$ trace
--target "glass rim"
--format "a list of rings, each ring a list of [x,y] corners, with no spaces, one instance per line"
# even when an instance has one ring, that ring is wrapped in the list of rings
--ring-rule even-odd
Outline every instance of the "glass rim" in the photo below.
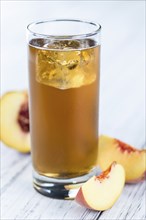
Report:
[[[64,40],[67,39],[77,39],[90,37],[95,35],[99,33],[100,33],[101,29],[101,25],[100,24],[95,22],[77,19],[47,19],[49,20],[45,20],[32,22],[31,23],[27,25],[27,30],[32,34],[35,36],[43,37],[47,38],[64,39]],[[35,31],[31,30],[31,28],[39,24],[42,24],[52,22],[67,22],[65,21],[74,22],[78,22],[91,25],[96,27],[96,29],[95,30],[85,34],[77,34],[69,35],[71,34],[67,35],[56,35],[42,34]]]

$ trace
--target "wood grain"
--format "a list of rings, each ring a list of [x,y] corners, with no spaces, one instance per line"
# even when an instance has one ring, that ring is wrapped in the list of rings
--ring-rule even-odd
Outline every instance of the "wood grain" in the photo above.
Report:
[[[2,216],[2,220],[15,219],[29,219],[27,220],[36,219],[88,219],[115,219],[145,219],[145,206],[144,208],[145,201],[146,183],[144,182],[136,184],[126,185],[121,196],[114,206],[110,210],[103,212],[97,212],[90,210],[81,207],[73,201],[67,201],[52,199],[43,196],[38,193],[33,189],[31,171],[32,169],[30,161],[30,155],[22,155],[10,149],[8,149],[2,144],[1,148],[2,154],[2,182],[1,186]]]

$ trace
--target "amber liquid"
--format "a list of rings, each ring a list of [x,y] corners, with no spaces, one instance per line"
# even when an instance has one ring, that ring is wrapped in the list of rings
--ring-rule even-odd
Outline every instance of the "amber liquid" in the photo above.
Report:
[[[85,67],[85,73],[88,69],[88,75],[93,74],[93,71],[95,77],[93,81],[80,86],[74,87],[75,83],[72,88],[63,89],[56,86],[49,85],[49,80],[46,84],[37,80],[38,69],[38,65],[42,65],[45,62],[39,63],[38,53],[46,51],[29,44],[29,68],[30,90],[30,109],[32,149],[32,156],[34,168],[39,174],[51,177],[64,178],[70,178],[79,176],[88,173],[96,165],[97,155],[98,118],[99,76],[99,46],[89,49],[93,56],[89,68]],[[70,68],[70,71],[74,71],[76,67],[73,66],[74,69]],[[55,51],[55,54],[62,53],[59,51]],[[45,71],[44,66],[41,70]],[[85,52],[89,52],[87,48]],[[68,52],[73,54],[73,51]]]

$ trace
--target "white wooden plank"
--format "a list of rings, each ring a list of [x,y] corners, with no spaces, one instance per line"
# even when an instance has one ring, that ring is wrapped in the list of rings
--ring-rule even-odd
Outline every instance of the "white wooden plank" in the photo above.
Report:
[[[21,173],[17,177],[16,182],[13,178],[13,174],[9,173],[12,178],[11,182],[4,192],[2,190],[2,198],[1,196],[2,204],[2,219],[49,219],[97,219],[100,213],[89,210],[81,207],[73,201],[65,201],[53,199],[48,198],[41,195],[35,191],[32,187],[31,164],[28,165],[25,170],[22,170],[23,164],[18,163]],[[144,197],[145,183],[141,183],[133,185],[126,185],[121,197],[114,206],[110,210],[105,212],[101,215],[100,219],[109,219],[110,216],[113,216],[113,219],[131,219],[131,217],[136,215],[140,219],[144,219]],[[10,167],[7,168],[10,169]]]
[[[101,217],[100,215],[99,220],[110,220],[112,215],[112,220],[117,220],[115,219],[121,220],[125,219],[130,220],[128,219],[139,220],[144,220],[146,217],[145,200],[146,196],[145,194],[146,186],[146,182],[142,182],[144,183],[134,184],[127,184],[124,189],[122,194],[114,206],[109,210],[102,212]],[[113,214],[114,212],[114,216]]]
[[[13,173],[9,172],[9,187],[7,184],[3,184],[3,187],[7,186],[3,192],[3,189],[1,193],[2,209],[2,219],[39,219],[79,219],[77,218],[86,219],[95,219],[99,216],[99,212],[93,212],[84,208],[79,206],[73,201],[66,201],[54,199],[49,198],[41,195],[34,190],[32,186],[31,166],[30,162],[24,170],[23,167],[24,165],[22,160],[22,163],[18,163],[18,165],[20,173],[14,179]],[[26,158],[26,163],[28,163],[28,158]],[[11,167],[7,167],[7,171],[8,171]],[[1,147],[4,148],[4,146]]]
[[[3,193],[12,182],[16,180],[23,170],[26,169],[30,162],[30,155],[28,154],[25,155],[17,152],[17,151],[7,148],[6,148],[2,146],[1,148],[1,152],[3,156],[1,162],[1,174],[2,178],[1,185],[1,193]]]

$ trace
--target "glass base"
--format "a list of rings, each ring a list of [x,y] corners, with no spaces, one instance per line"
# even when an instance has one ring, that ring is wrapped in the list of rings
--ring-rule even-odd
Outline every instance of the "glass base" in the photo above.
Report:
[[[39,174],[35,171],[33,171],[33,185],[36,190],[40,193],[46,196],[59,199],[74,199],[78,191],[82,184],[88,180],[88,179],[94,175],[98,175],[99,174],[99,170],[96,168],[95,168],[91,170],[91,172],[85,175],[79,177],[67,179],[61,179],[45,177],[45,176]]]

